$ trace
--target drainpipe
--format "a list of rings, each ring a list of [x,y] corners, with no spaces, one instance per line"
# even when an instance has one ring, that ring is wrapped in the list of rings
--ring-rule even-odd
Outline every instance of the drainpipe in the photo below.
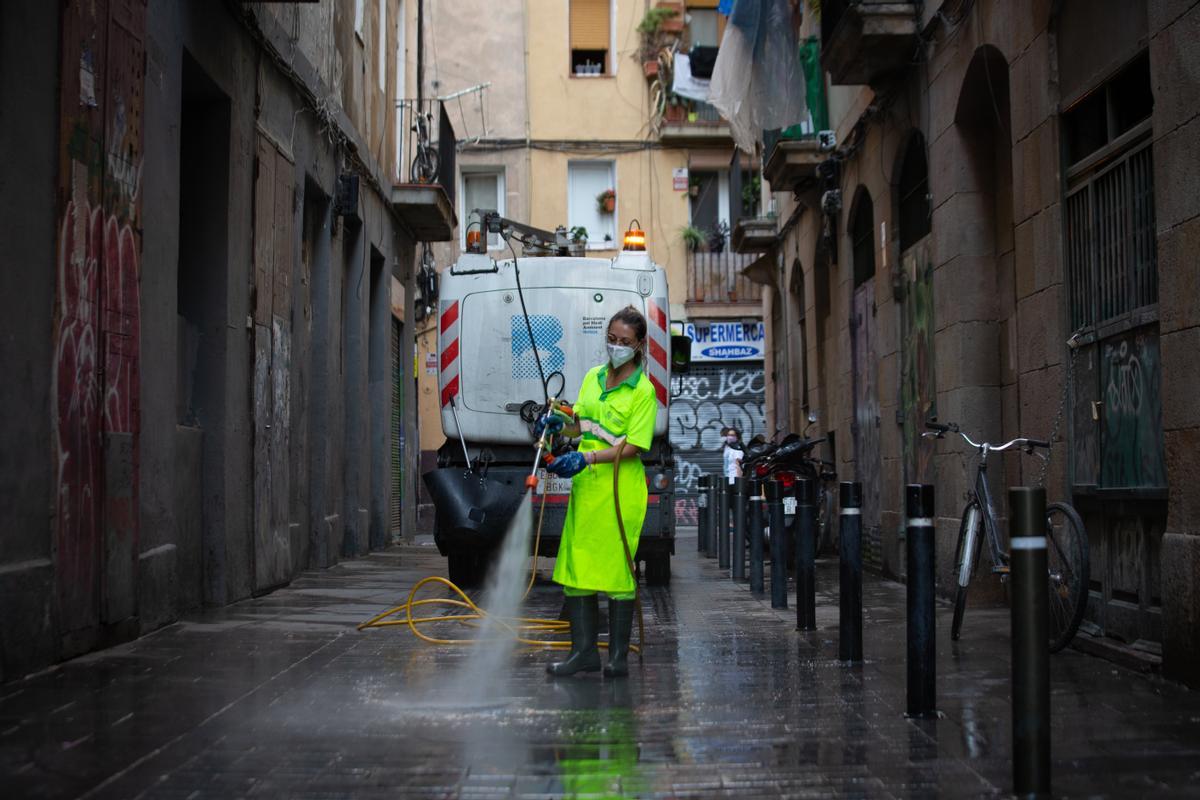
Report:
[[[421,113],[424,87],[424,0],[417,0],[417,85],[416,89],[417,113]]]

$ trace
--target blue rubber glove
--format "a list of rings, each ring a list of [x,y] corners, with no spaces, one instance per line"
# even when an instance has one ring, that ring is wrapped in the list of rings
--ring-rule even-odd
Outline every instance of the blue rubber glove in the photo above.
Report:
[[[535,421],[534,430],[535,436],[540,438],[547,430],[550,434],[555,435],[562,431],[565,426],[565,420],[559,415],[553,413],[549,413],[541,417]]]
[[[570,478],[582,471],[587,467],[587,462],[583,454],[577,451],[572,451],[556,458],[546,467],[548,471],[560,477]]]

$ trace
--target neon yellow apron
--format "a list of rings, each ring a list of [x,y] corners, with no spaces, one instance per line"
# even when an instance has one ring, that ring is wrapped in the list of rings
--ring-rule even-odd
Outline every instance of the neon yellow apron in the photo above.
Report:
[[[601,463],[586,469],[574,477],[553,578],[557,582],[572,589],[616,594],[635,592],[635,583],[629,571],[616,520],[613,493],[613,464]],[[579,418],[582,437],[579,452],[607,449],[624,435],[627,442],[644,450],[650,448],[657,411],[657,399],[652,385],[640,368],[614,389],[604,390],[608,367],[604,365],[590,370],[584,378],[574,409]],[[627,458],[620,463],[619,486],[622,519],[631,554],[636,554],[647,507],[648,493],[644,467],[639,457]]]

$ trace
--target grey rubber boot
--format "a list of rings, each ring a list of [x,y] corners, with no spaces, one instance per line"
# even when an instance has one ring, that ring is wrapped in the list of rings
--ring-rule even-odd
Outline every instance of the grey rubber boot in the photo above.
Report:
[[[571,640],[571,650],[566,660],[548,665],[547,672],[555,676],[568,676],[580,672],[592,672],[601,670],[601,662],[597,645],[599,621],[598,599],[596,594],[581,596],[566,596],[564,606],[570,626]]]
[[[604,675],[610,677],[619,677],[628,675],[628,655],[636,600],[610,600],[608,605],[609,627],[609,641],[608,646],[609,662],[604,668]]]

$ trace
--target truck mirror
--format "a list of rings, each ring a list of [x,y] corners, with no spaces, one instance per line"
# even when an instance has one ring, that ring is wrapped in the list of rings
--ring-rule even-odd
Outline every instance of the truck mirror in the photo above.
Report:
[[[690,368],[692,339],[684,335],[671,335],[671,368],[673,374],[686,374]]]

